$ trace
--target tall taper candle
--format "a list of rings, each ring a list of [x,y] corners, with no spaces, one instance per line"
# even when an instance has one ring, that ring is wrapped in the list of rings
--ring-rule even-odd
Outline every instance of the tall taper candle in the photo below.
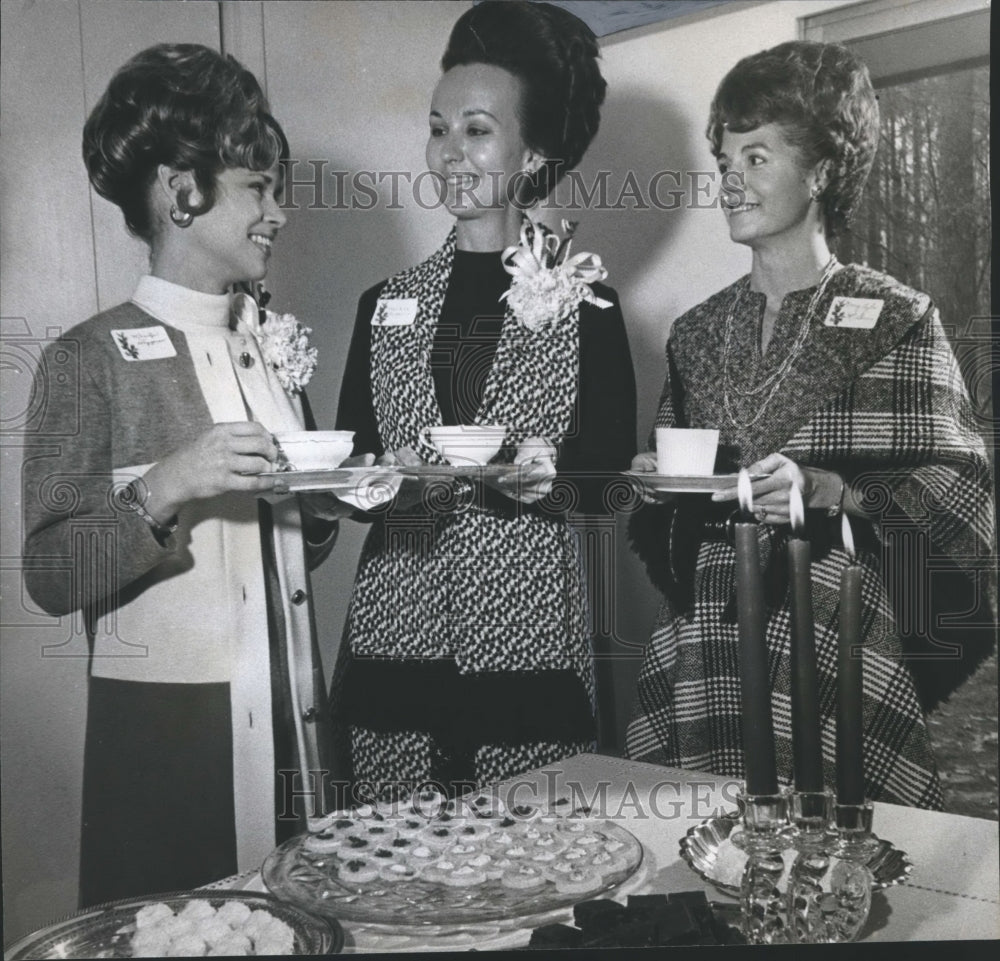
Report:
[[[790,511],[792,534],[788,541],[791,641],[791,710],[794,787],[799,792],[820,792],[824,789],[821,731],[819,714],[817,673],[812,596],[810,542],[803,535],[805,514],[801,494],[793,483],[790,492]]]
[[[744,514],[734,525],[736,560],[736,579],[743,741],[747,793],[753,795],[771,795],[778,792],[767,651],[765,638],[766,614],[758,548],[758,528],[752,517],[752,493],[749,475],[742,469],[739,476],[739,501]]]
[[[842,523],[844,546],[850,556],[850,562],[842,572],[840,588],[840,607],[838,657],[838,688],[836,738],[837,774],[837,801],[842,804],[859,804],[865,801],[863,738],[862,667],[861,651],[854,653],[853,649],[861,641],[861,591],[862,571],[856,560],[849,518],[844,513]]]

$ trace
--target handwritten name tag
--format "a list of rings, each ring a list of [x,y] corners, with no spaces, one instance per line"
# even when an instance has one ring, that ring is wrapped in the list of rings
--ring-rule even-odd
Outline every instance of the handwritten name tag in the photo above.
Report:
[[[164,327],[158,325],[152,327],[121,330],[112,329],[110,333],[114,342],[123,358],[128,361],[142,361],[169,358],[178,355]]]
[[[874,328],[884,303],[882,299],[843,297],[838,296],[834,298],[824,321],[825,326],[844,328],[869,329]]]
[[[413,324],[416,318],[418,310],[418,298],[402,298],[400,299],[379,299],[371,321],[372,326],[404,326]]]

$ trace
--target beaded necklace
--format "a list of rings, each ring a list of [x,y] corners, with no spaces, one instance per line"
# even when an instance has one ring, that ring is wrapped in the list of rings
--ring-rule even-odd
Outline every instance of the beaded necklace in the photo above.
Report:
[[[778,389],[795,363],[807,340],[814,311],[824,294],[830,280],[840,265],[835,255],[831,255],[804,314],[794,342],[785,358],[775,371],[759,383],[749,388],[740,387],[733,382],[730,372],[730,359],[733,352],[731,348],[737,311],[742,302],[744,289],[749,287],[749,280],[739,284],[726,315],[723,374],[723,401],[726,414],[733,425],[742,430],[754,426],[762,417]],[[766,391],[766,395],[757,406],[755,415],[750,420],[742,420],[737,417],[730,397],[731,393],[743,399],[754,398]]]

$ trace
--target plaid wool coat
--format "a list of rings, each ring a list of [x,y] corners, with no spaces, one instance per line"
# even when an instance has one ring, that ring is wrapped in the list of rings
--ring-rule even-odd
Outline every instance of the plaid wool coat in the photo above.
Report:
[[[769,350],[761,355],[758,332],[766,298],[750,290],[747,276],[679,317],[668,340],[668,373],[655,425],[720,428],[720,469],[736,469],[776,451],[801,464],[840,472],[860,498],[871,520],[851,519],[863,574],[863,713],[866,790],[869,798],[940,809],[942,797],[923,713],[897,626],[899,612],[928,605],[927,580],[903,580],[903,590],[887,591],[887,582],[915,569],[923,576],[936,559],[957,566],[980,600],[981,617],[993,619],[994,519],[990,465],[964,382],[936,311],[928,297],[868,268],[849,264],[834,275],[808,317],[804,316],[815,289],[792,292],[784,299]],[[743,773],[733,547],[704,535],[705,498],[682,498],[683,509],[656,508],[665,524],[632,523],[633,541],[665,593],[639,677],[625,748],[630,757],[740,778]],[[812,579],[825,781],[835,783],[836,666],[840,576],[848,561],[836,523],[811,510],[807,523],[813,550]],[[779,779],[791,782],[790,621],[784,546],[789,528],[759,525],[768,605],[767,642]],[[836,326],[836,306],[846,297],[880,302],[877,321],[871,328]],[[803,324],[809,326],[804,345],[782,376],[769,380],[784,366]],[[883,562],[892,554],[896,562],[891,579]],[[753,388],[778,383],[776,391]]]

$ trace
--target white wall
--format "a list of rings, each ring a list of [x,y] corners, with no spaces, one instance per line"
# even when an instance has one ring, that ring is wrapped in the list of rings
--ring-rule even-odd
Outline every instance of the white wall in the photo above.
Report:
[[[22,366],[3,369],[3,642],[0,649],[5,940],[74,908],[85,700],[83,658],[42,658],[42,646],[66,639],[69,627],[36,614],[19,586],[19,474],[22,443],[12,416],[29,402],[30,364],[16,351],[19,333],[41,337],[49,326],[67,327],[127,296],[144,262],[143,248],[126,237],[118,212],[87,191],[78,145],[85,114],[115,68],[134,52],[153,42],[191,40],[219,46],[219,7],[208,3],[37,0],[33,4],[4,0],[2,82],[2,278],[5,362],[14,357]],[[221,5],[227,47],[266,79],[273,106],[298,157],[329,160],[328,170],[422,170],[428,100],[449,28],[469,2],[266,2]],[[713,170],[702,134],[709,100],[720,77],[740,56],[797,36],[796,18],[838,5],[842,0],[777,0],[700,20],[646,27],[604,41],[604,71],[610,85],[602,129],[582,168],[586,180],[607,168],[613,200],[630,168],[643,184],[658,170],[677,170],[687,184],[689,172]],[[271,283],[277,307],[294,312],[314,329],[323,364],[309,392],[321,424],[332,423],[357,297],[365,287],[432,251],[449,227],[446,216],[407,204],[404,210],[294,210],[275,252]],[[671,319],[746,269],[746,253],[729,244],[717,209],[583,211],[579,247],[600,252],[622,297],[638,379],[640,439],[648,432],[662,375],[662,352]],[[632,682],[657,599],[619,536],[615,584],[614,727],[620,735],[627,716]],[[340,546],[315,579],[328,665],[337,646],[362,531],[347,523]]]

